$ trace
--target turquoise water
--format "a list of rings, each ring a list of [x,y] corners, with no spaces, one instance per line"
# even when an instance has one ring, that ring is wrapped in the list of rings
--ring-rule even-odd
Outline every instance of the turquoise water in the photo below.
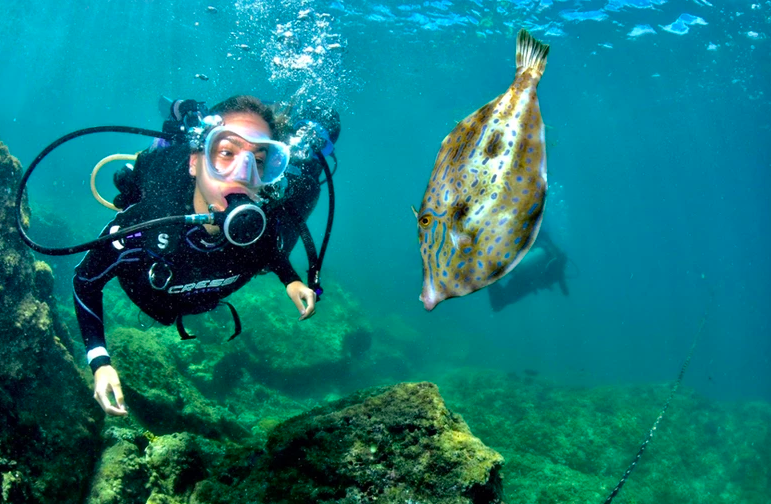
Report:
[[[157,102],[160,95],[216,102],[237,92],[284,100],[303,87],[305,96],[326,101],[340,109],[344,127],[338,146],[337,213],[324,273],[352,291],[376,325],[398,316],[425,335],[424,359],[442,367],[449,348],[458,348],[466,363],[510,370],[534,369],[558,382],[583,385],[668,382],[675,378],[704,312],[710,316],[685,383],[705,396],[724,400],[771,399],[771,261],[768,254],[771,117],[770,58],[771,4],[758,2],[550,2],[477,2],[380,3],[360,2],[287,2],[283,8],[249,3],[131,2],[12,3],[0,20],[0,137],[26,166],[46,144],[77,128],[112,124],[159,128]],[[522,25],[552,46],[539,95],[547,133],[550,190],[544,225],[572,260],[569,298],[554,290],[533,296],[494,314],[485,292],[449,301],[427,314],[419,301],[421,269],[411,205],[419,205],[439,144],[455,123],[506,89],[514,76],[515,33]],[[108,134],[69,143],[41,164],[31,182],[32,206],[55,210],[73,225],[71,244],[96,236],[112,214],[91,199],[87,178],[94,163],[109,153],[142,150],[145,138]],[[314,36],[323,44],[345,47],[301,58]],[[310,221],[313,231],[320,237],[326,217],[323,201]],[[306,39],[292,50],[278,41],[288,29]],[[328,296],[317,308],[324,311],[336,302]],[[56,275],[68,282],[70,273],[61,268]],[[109,194],[109,176],[100,185]]]

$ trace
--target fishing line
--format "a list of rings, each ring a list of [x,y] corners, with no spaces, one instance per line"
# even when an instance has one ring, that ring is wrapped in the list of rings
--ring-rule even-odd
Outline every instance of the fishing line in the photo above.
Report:
[[[669,406],[682,381],[684,375],[690,363],[693,354],[708,317],[714,295],[712,292],[707,310],[701,320],[688,354],[682,366],[668,398],[661,411],[655,421],[646,438],[642,443],[636,455],[616,486],[604,502],[604,504],[610,504],[620,491],[639,461],[652,438],[658,426]]]

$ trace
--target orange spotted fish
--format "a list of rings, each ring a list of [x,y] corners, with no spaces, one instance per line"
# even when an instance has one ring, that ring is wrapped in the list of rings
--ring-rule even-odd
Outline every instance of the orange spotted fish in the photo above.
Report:
[[[515,79],[507,91],[460,122],[443,141],[420,208],[417,212],[419,244],[423,263],[423,286],[420,298],[426,310],[431,310],[443,300],[466,295],[493,283],[514,269],[528,251],[535,240],[541,225],[547,186],[545,142],[545,127],[541,117],[536,89],[545,68],[549,46],[535,39],[524,29],[517,36],[516,71]]]

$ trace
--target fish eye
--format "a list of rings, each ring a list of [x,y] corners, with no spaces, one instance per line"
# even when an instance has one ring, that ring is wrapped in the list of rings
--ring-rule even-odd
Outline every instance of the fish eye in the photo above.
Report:
[[[419,224],[424,228],[429,226],[430,225],[432,221],[432,217],[429,215],[425,215],[419,218]]]

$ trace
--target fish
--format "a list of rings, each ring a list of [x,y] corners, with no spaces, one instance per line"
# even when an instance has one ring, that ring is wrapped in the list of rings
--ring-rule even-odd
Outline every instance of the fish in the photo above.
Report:
[[[207,75],[198,73],[193,76],[197,79],[204,81],[208,81],[209,79],[209,77]]]
[[[550,46],[536,39],[525,29],[518,32],[516,51],[516,71],[514,81],[505,92],[462,120],[443,140],[419,210],[413,210],[417,219],[419,245],[423,266],[423,284],[420,299],[428,312],[444,300],[469,294],[496,282],[514,269],[527,253],[538,234],[542,221],[547,189],[545,128],[536,91],[545,68]]]

